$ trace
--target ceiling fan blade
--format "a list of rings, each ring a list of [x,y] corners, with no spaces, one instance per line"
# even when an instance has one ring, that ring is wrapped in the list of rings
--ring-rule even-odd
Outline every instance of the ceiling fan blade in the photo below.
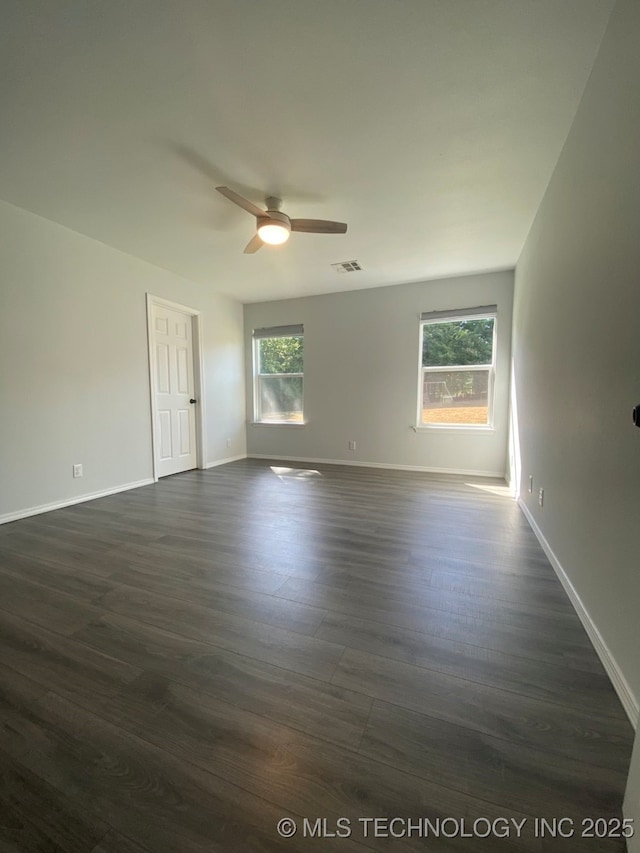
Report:
[[[244,250],[244,254],[249,254],[257,252],[264,244],[260,236],[256,233],[252,239],[248,243]]]
[[[342,233],[346,233],[347,229],[347,224],[328,220],[306,219],[291,219],[291,230],[299,232],[335,234]]]
[[[264,217],[269,215],[266,211],[258,207],[242,196],[225,186],[220,186],[215,189],[231,201],[256,217]]]

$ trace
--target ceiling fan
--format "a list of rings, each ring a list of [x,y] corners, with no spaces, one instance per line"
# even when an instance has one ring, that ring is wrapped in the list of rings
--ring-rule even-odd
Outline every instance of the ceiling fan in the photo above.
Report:
[[[308,219],[291,219],[285,214],[280,211],[281,199],[274,197],[266,197],[266,204],[267,210],[263,210],[242,196],[225,186],[218,186],[216,190],[234,203],[256,217],[257,232],[244,249],[244,253],[256,253],[264,244],[277,245],[287,241],[292,231],[311,233],[333,234],[346,233],[348,224],[328,220]]]

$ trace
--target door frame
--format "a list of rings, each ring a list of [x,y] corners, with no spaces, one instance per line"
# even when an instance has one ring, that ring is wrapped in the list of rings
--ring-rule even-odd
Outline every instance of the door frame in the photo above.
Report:
[[[197,400],[195,416],[196,438],[196,460],[198,469],[206,469],[206,452],[205,447],[206,421],[204,387],[204,372],[202,322],[202,316],[199,310],[159,297],[147,292],[146,297],[147,331],[151,425],[152,463],[153,479],[158,483],[157,462],[157,448],[156,427],[157,417],[156,394],[156,362],[153,344],[153,307],[157,306],[179,311],[191,317],[192,335],[194,390]]]

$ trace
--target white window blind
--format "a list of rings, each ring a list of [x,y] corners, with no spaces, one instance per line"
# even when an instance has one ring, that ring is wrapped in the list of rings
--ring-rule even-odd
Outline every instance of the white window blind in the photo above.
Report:
[[[497,305],[487,305],[483,306],[478,306],[470,308],[454,309],[425,312],[421,314],[421,322],[445,320],[450,319],[466,319],[476,317],[489,317],[497,315]]]
[[[293,325],[287,325],[254,329],[253,332],[253,339],[256,340],[268,338],[289,337],[300,336],[304,334],[303,324],[295,324]]]

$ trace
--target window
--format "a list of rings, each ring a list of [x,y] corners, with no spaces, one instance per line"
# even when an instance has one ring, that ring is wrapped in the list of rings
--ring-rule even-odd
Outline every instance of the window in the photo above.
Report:
[[[254,357],[254,416],[257,423],[303,423],[303,325],[256,329],[253,333]]]
[[[495,340],[496,306],[484,306],[462,311],[445,311],[426,313],[421,316],[421,364],[420,379],[419,426],[488,427],[492,425],[492,404],[495,364]]]

